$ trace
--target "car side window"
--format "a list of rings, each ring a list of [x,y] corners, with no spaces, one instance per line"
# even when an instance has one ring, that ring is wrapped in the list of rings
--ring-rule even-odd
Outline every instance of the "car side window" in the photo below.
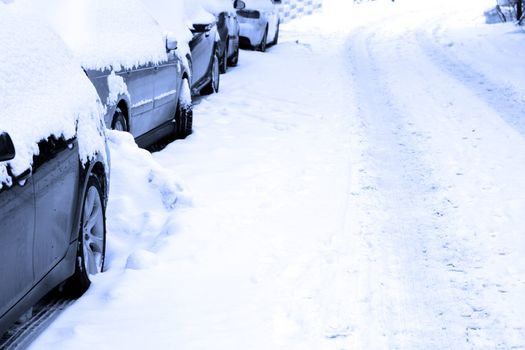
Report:
[[[51,136],[45,140],[40,141],[38,144],[39,150],[39,154],[33,158],[33,173],[42,165],[55,157],[59,153],[64,150],[72,146],[74,139],[67,140],[63,137],[57,138],[55,136]]]

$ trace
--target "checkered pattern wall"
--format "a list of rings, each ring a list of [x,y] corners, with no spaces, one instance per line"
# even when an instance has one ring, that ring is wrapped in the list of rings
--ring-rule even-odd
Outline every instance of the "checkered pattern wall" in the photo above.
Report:
[[[319,11],[322,7],[322,0],[283,0],[280,11],[281,15],[281,21],[285,22],[289,21],[293,19],[312,14],[314,12]]]

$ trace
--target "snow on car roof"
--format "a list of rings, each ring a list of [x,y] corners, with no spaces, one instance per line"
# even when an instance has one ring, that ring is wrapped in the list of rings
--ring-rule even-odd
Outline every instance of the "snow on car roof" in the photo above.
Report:
[[[124,68],[130,68],[150,62],[160,62],[168,60],[165,45],[165,36],[161,27],[148,12],[144,4],[139,0],[33,0],[43,14],[81,61],[83,67],[91,69],[113,68],[117,70]]]
[[[12,181],[7,172],[8,163],[14,175],[22,173],[32,165],[33,155],[38,154],[37,142],[52,135],[70,138],[77,135],[79,143],[79,155],[84,162],[97,152],[105,153],[105,145],[100,133],[102,109],[95,90],[71,52],[55,32],[31,10],[32,6],[27,1],[19,0],[11,3],[0,1],[0,93],[0,132],[8,132],[12,139],[16,150],[16,156],[12,161],[0,163],[0,188]]]

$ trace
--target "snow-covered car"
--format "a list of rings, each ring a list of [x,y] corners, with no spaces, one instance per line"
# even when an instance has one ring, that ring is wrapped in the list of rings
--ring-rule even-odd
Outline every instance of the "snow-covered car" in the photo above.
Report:
[[[25,1],[6,3],[0,1],[0,75],[1,79],[0,90],[0,335],[22,315],[27,314],[33,305],[53,288],[66,281],[65,289],[78,296],[89,287],[91,276],[103,271],[106,239],[105,210],[107,201],[109,167],[103,120],[104,109],[94,88],[74,56],[56,33]]]
[[[168,36],[140,0],[73,0],[69,1],[57,0],[42,1],[49,19],[57,31],[78,57],[87,74],[94,85],[106,110],[105,121],[108,128],[129,131],[134,137],[139,146],[146,147],[164,137],[174,134],[185,136],[192,132],[192,118],[189,67],[177,52],[177,42],[173,36]]]
[[[237,11],[238,18],[240,26],[240,41],[241,47],[247,47],[264,52],[268,45],[275,45],[278,41],[280,21],[278,6],[281,4],[281,0],[245,0],[245,8]]]
[[[171,33],[175,33],[180,37],[182,49],[180,55],[188,62],[191,79],[191,95],[210,94],[218,91],[220,82],[218,43],[219,37],[217,32],[216,21],[214,16],[203,8],[200,1],[190,0],[149,0],[145,2],[149,11],[162,27],[164,31]]]
[[[208,11],[215,15],[217,30],[219,37],[218,48],[220,60],[219,64],[220,68],[220,73],[226,73],[228,66],[236,66],[238,62],[239,52],[239,44],[240,28],[236,12],[235,10],[239,10],[245,7],[244,1],[240,0],[230,1],[232,0],[202,0],[203,7]]]

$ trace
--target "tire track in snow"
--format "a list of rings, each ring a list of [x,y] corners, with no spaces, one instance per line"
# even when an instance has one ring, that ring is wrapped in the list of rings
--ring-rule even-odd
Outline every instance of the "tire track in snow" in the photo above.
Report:
[[[453,290],[441,287],[449,282],[437,271],[447,267],[434,255],[441,250],[446,239],[446,231],[442,216],[447,209],[448,204],[438,193],[439,186],[432,177],[432,171],[421,158],[421,150],[418,146],[426,136],[413,130],[403,111],[397,107],[376,57],[386,54],[376,47],[376,33],[382,23],[357,30],[349,40],[355,87],[359,109],[358,116],[362,133],[361,142],[364,146],[362,155],[365,166],[359,170],[358,188],[353,193],[358,209],[362,212],[359,235],[366,240],[368,260],[365,264],[367,272],[361,287],[363,295],[369,294],[362,305],[361,316],[366,319],[364,333],[358,343],[363,348],[428,348],[451,349],[461,340],[462,333],[452,329],[447,313],[451,302],[458,300]]]
[[[521,141],[487,105],[486,101],[473,93],[458,77],[443,70],[442,65],[429,58],[417,40],[417,32],[424,26],[423,22],[412,28],[405,25],[406,19],[401,16],[386,23],[368,26],[357,31],[350,41],[356,88],[360,107],[364,142],[372,171],[362,176],[364,188],[375,190],[368,195],[370,203],[362,207],[378,219],[381,207],[385,212],[380,220],[369,222],[368,235],[378,241],[370,253],[384,253],[386,257],[371,261],[372,271],[385,276],[387,281],[410,296],[404,299],[394,292],[381,291],[382,297],[399,303],[398,314],[374,301],[369,303],[375,319],[379,319],[391,338],[380,348],[446,348],[459,349],[482,348],[520,348],[523,343],[523,330],[520,325],[520,318],[513,309],[512,299],[492,287],[500,285],[501,276],[495,275],[490,263],[498,253],[485,240],[503,243],[492,239],[486,227],[477,223],[471,211],[481,204],[480,212],[495,215],[481,190],[492,188],[501,171],[520,158],[510,156],[507,148],[498,141],[507,137],[518,146]],[[388,268],[388,259],[401,262],[400,267],[405,276],[395,276]],[[388,192],[388,179],[393,176],[390,183],[405,193]],[[413,155],[403,157],[404,148]],[[405,239],[406,246],[393,242]],[[506,269],[498,266],[496,271],[506,273]],[[369,335],[373,348],[378,343]],[[377,314],[381,307],[387,315]],[[418,253],[419,248],[426,251],[425,255]],[[387,246],[390,242],[399,251]],[[521,291],[518,285],[513,292]]]

